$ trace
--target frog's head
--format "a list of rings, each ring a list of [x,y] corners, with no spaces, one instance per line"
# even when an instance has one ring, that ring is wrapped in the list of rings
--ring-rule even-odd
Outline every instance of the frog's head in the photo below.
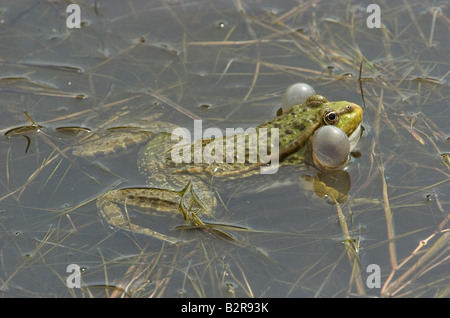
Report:
[[[358,142],[361,135],[361,124],[363,115],[363,111],[361,107],[357,104],[345,101],[339,101],[337,102],[328,102],[321,106],[324,110],[322,117],[325,123],[326,124],[330,124],[331,119],[335,121],[335,123],[331,123],[342,130],[346,134],[349,139],[351,146],[351,151]]]
[[[362,108],[357,104],[345,101],[328,101],[323,95],[314,94],[307,99],[303,105],[307,109],[315,111],[319,110],[316,114],[315,122],[322,124],[318,126],[327,125],[333,125],[343,130],[354,146],[359,141],[361,125],[363,114]],[[299,110],[304,112],[304,108]]]
[[[350,151],[355,147],[361,135],[362,108],[356,104],[344,101],[334,102],[329,102],[325,100],[320,106],[321,111],[317,115],[321,117],[322,127],[314,132],[312,152],[313,160],[316,166],[322,170],[329,170],[340,169],[346,165]]]

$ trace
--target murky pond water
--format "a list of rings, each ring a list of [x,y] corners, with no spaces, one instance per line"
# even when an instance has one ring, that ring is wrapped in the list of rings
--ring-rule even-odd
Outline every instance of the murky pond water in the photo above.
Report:
[[[366,10],[371,1],[356,2],[272,1],[79,1],[81,28],[68,28],[67,1],[4,1],[0,6],[0,133],[0,295],[6,297],[333,297],[355,296],[448,297],[450,270],[448,258],[450,196],[450,86],[449,8],[444,1],[395,3],[379,2],[381,28],[369,28],[367,21],[379,18]],[[253,192],[237,182],[234,189],[217,189],[219,201],[213,229],[184,229],[182,216],[159,218],[130,211],[133,222],[185,238],[185,244],[175,245],[107,226],[101,219],[94,200],[111,188],[144,187],[146,177],[139,174],[136,162],[139,145],[123,155],[85,159],[74,156],[71,149],[86,137],[114,127],[142,127],[158,119],[193,130],[195,119],[202,119],[203,128],[251,128],[277,115],[284,90],[294,82],[307,82],[328,99],[353,101],[364,107],[364,133],[343,176],[335,178],[338,185],[348,179],[348,197],[337,205],[320,198],[305,178],[319,173],[312,167],[283,168],[275,175],[256,178]],[[81,288],[67,288],[68,265],[75,264],[82,270]]]

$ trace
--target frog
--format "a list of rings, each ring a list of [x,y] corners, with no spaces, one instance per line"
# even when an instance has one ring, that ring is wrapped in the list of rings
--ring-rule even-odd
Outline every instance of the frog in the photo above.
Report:
[[[138,155],[137,166],[141,174],[147,177],[146,186],[139,188],[127,188],[111,190],[99,196],[96,201],[99,212],[103,220],[111,227],[156,238],[171,244],[181,243],[182,239],[164,234],[150,228],[137,224],[128,216],[127,207],[134,206],[141,210],[182,215],[185,221],[197,225],[203,225],[202,216],[212,216],[217,205],[217,197],[212,188],[226,184],[231,185],[243,182],[250,177],[261,173],[263,168],[269,166],[272,162],[250,161],[251,147],[262,147],[251,143],[251,133],[247,132],[223,137],[199,139],[190,143],[183,142],[179,135],[174,137],[174,131],[179,127],[171,123],[153,122],[148,130],[129,132],[123,136],[115,135],[113,139],[104,140],[98,139],[90,143],[78,145],[72,150],[76,156],[92,156],[92,148],[95,153],[108,154],[107,150],[102,148],[102,143],[115,150],[127,144],[145,143]],[[362,108],[355,103],[344,101],[329,101],[322,95],[314,94],[303,103],[294,106],[268,121],[256,127],[253,133],[257,134],[265,129],[271,131],[275,128],[278,144],[276,161],[278,166],[288,165],[299,166],[308,164],[313,166],[311,141],[314,134],[321,126],[331,125],[337,127],[356,143],[359,138],[363,113]],[[237,145],[239,135],[246,141],[244,154],[237,158],[236,152],[227,159],[225,144]],[[214,149],[214,155],[219,154],[219,159],[211,162],[198,162],[194,160],[196,149],[202,151],[208,148]],[[261,142],[269,149],[273,144],[272,134]],[[176,160],[174,154],[179,154],[181,150],[187,154],[184,161]]]

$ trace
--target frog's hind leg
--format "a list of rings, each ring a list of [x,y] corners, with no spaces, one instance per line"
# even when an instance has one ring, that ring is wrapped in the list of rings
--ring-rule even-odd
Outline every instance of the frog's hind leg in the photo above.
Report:
[[[157,210],[163,212],[178,212],[181,198],[179,193],[160,189],[138,188],[128,188],[125,189],[110,191],[104,194],[97,199],[97,206],[103,219],[111,226],[139,234],[143,234],[152,237],[174,244],[181,242],[182,240],[160,233],[149,228],[140,226],[132,222],[127,213],[127,206],[135,206]],[[123,206],[122,209],[119,205]]]

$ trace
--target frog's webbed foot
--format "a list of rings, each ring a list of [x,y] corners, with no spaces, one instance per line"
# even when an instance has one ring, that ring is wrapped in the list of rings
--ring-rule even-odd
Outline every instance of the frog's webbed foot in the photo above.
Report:
[[[128,188],[124,189],[110,191],[104,194],[97,199],[97,206],[103,219],[111,226],[139,234],[143,234],[152,237],[174,244],[180,242],[181,240],[158,232],[149,228],[134,224],[128,215],[127,210],[127,206],[132,206],[151,209],[163,212],[169,212],[178,211],[181,199],[179,193],[162,189],[136,188]]]
[[[202,183],[198,183],[189,181],[183,189],[179,192],[181,197],[180,206],[180,210],[183,214],[186,221],[193,221],[195,224],[195,220],[199,220],[198,216],[198,212],[201,211],[205,214],[212,216],[214,207],[216,206],[216,199],[213,193]],[[189,211],[195,211],[193,213]]]
[[[304,175],[299,178],[300,183],[302,184],[304,189],[312,191],[316,194],[316,196],[324,199],[330,204],[341,203],[345,203],[347,200],[347,196],[350,189],[350,178],[347,172],[342,170],[333,171],[319,172],[313,177],[312,176]]]

